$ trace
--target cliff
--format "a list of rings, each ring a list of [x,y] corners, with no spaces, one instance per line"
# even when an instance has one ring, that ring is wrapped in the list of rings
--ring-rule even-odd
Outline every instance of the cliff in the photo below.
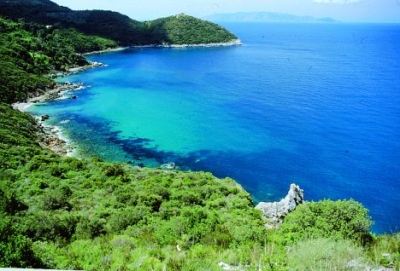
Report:
[[[283,221],[284,217],[289,213],[295,210],[297,206],[304,202],[304,192],[299,186],[295,184],[291,184],[288,193],[285,198],[278,202],[261,202],[257,204],[255,208],[262,211],[262,216],[267,222],[265,226],[268,228],[278,227]]]

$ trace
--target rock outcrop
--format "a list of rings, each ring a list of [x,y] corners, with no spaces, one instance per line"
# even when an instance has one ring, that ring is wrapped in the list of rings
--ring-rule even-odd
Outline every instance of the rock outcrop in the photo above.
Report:
[[[38,120],[37,129],[40,134],[38,139],[38,143],[44,148],[50,149],[57,154],[64,156],[73,156],[75,149],[69,141],[64,137],[60,128],[59,127],[46,125],[41,119],[36,119]]]
[[[262,211],[262,216],[267,220],[266,227],[269,228],[273,228],[278,226],[282,223],[283,219],[288,213],[292,211],[300,204],[304,203],[304,192],[299,186],[295,184],[291,184],[290,189],[286,197],[281,200],[282,201],[276,202],[260,202],[255,208]]]

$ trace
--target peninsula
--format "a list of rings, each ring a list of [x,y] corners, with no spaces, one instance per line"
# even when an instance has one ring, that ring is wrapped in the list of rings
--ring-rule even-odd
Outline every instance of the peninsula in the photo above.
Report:
[[[116,12],[100,10],[91,10],[75,11],[65,7],[60,6],[55,3],[48,0],[37,0],[33,1],[25,0],[16,0],[12,1],[0,0],[0,15],[12,19],[23,19],[28,23],[36,23],[44,25],[54,28],[73,28],[82,33],[108,39],[113,41],[120,46],[147,45],[183,45],[208,44],[212,43],[217,44],[230,43],[237,40],[237,37],[219,25],[183,14],[158,19],[151,21],[140,22],[132,19],[125,15]]]

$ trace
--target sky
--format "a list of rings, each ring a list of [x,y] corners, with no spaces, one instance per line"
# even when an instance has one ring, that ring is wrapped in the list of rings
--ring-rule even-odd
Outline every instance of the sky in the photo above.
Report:
[[[141,21],[149,20],[183,13],[201,18],[216,13],[255,12],[274,12],[290,14],[302,16],[310,16],[319,18],[326,17],[330,17],[345,22],[365,22],[400,23],[400,0],[146,0],[148,1],[139,0],[51,0],[60,5],[68,7],[74,10],[99,9],[116,11],[127,15],[133,19]]]

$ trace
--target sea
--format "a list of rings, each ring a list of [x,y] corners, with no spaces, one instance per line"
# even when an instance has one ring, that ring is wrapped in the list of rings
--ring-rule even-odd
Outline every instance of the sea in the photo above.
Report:
[[[125,162],[135,166],[157,167],[172,162],[181,170],[210,172],[220,178],[230,177],[242,185],[252,196],[254,203],[262,201],[277,201],[285,196],[292,182],[304,189],[306,201],[353,199],[360,202],[369,210],[374,224],[371,230],[376,233],[392,233],[400,230],[400,24],[311,24],[229,23],[223,25],[241,39],[242,46],[199,48],[132,48],[116,52],[91,55],[86,58],[108,65],[59,79],[58,81],[81,82],[87,87],[66,95],[77,95],[76,99],[62,99],[30,107],[29,112],[35,115],[50,114],[48,124],[58,126],[76,146],[78,156],[89,157],[95,156],[107,161]]]

